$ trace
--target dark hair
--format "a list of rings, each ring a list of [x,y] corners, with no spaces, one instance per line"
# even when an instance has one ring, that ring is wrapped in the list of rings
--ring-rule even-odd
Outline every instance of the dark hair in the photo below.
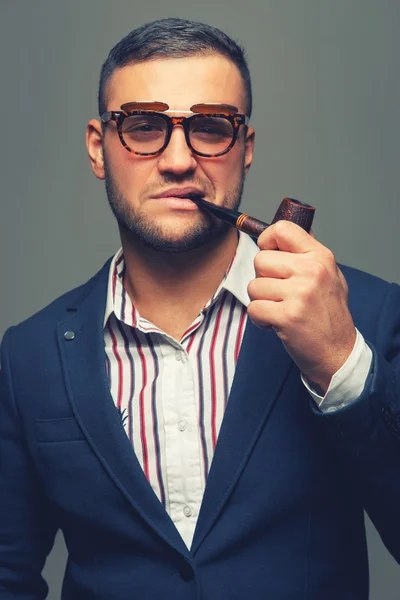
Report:
[[[106,109],[106,96],[107,84],[115,69],[135,63],[158,58],[181,58],[198,55],[204,55],[219,54],[227,58],[235,64],[239,70],[243,79],[246,95],[246,112],[250,117],[252,108],[252,99],[251,80],[244,49],[219,29],[207,24],[176,18],[168,18],[147,23],[133,30],[114,46],[103,65],[101,71],[98,95],[98,106],[100,116]]]

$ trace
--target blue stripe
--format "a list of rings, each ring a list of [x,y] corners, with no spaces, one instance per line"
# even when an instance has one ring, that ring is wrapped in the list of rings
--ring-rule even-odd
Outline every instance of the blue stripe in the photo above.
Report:
[[[134,380],[135,371],[134,370],[134,363],[132,355],[130,349],[130,343],[129,338],[126,332],[126,328],[129,332],[129,326],[118,320],[116,320],[118,329],[124,341],[124,348],[129,362],[130,370],[130,376],[131,385],[129,395],[129,399],[127,404],[128,414],[126,415],[128,419],[128,437],[131,442],[133,448],[134,448],[133,425],[132,403],[133,401],[135,389]]]
[[[106,359],[107,369],[108,381],[110,390],[111,390],[112,382],[111,365],[111,361],[106,351]]]
[[[227,348],[233,320],[233,315],[235,307],[237,303],[236,298],[232,295],[231,303],[229,311],[228,322],[227,328],[225,332],[225,336],[223,346],[223,375],[224,397],[224,406],[226,407],[228,400],[228,365]]]
[[[121,274],[120,280],[119,281],[119,285],[121,285],[122,289],[122,296],[121,313],[119,318],[124,322],[126,318],[125,314],[126,300],[126,294],[127,294],[126,290],[124,286],[124,280],[126,267],[124,261],[123,266],[123,268]]]
[[[197,365],[198,363],[199,383],[199,412],[200,432],[203,451],[205,481],[207,481],[209,465],[205,432],[204,415],[204,387],[203,382],[202,355],[202,351],[207,331],[211,320],[212,314],[215,308],[216,304],[210,307],[205,323],[203,323],[204,328],[199,345]]]

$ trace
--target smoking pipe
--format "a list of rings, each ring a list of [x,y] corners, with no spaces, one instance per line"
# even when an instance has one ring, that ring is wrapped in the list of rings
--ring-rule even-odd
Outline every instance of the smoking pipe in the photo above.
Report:
[[[253,239],[257,240],[258,236],[270,225],[260,220],[240,212],[213,204],[196,195],[191,195],[190,199],[200,207],[204,208],[215,216],[228,223],[240,230],[250,235]],[[284,198],[281,203],[271,223],[272,224],[280,220],[286,220],[294,222],[308,232],[310,231],[315,211],[315,207],[291,198]]]

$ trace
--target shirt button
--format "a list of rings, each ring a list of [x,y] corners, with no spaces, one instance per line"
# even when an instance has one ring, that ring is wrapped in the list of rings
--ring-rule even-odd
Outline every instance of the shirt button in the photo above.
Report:
[[[181,351],[180,350],[176,350],[175,355],[175,357],[177,361],[181,361],[182,359]]]
[[[177,426],[179,431],[185,431],[187,427],[187,422],[184,420],[180,420]]]
[[[183,512],[186,517],[190,517],[192,514],[192,510],[190,506],[186,505],[185,505],[183,509]]]

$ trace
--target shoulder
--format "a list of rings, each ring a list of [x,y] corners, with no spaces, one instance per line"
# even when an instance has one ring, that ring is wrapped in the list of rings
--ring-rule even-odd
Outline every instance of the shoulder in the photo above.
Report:
[[[381,278],[357,269],[339,264],[338,265],[344,276],[348,285],[348,299],[349,307],[356,325],[361,331],[369,334],[376,333],[378,325],[386,327],[390,321],[400,323],[400,287],[398,284],[389,282]]]
[[[361,294],[366,294],[370,302],[378,301],[387,294],[393,292],[395,293],[400,291],[400,287],[395,283],[389,282],[379,277],[355,268],[340,264],[339,267],[346,279],[349,289],[349,299],[351,300],[353,296],[355,296],[360,299]]]
[[[338,265],[340,269],[344,275],[349,284],[354,285],[369,286],[375,289],[379,289],[383,290],[389,285],[391,285],[391,283],[384,279],[361,270],[345,265],[339,263]]]
[[[50,329],[53,330],[55,325],[64,319],[68,313],[76,310],[97,287],[106,289],[110,263],[112,259],[110,258],[98,272],[85,283],[65,293],[54,300],[48,305],[20,323],[9,328],[6,332],[3,338],[2,344],[14,337],[17,344],[23,340],[30,341],[35,335],[42,334]]]

